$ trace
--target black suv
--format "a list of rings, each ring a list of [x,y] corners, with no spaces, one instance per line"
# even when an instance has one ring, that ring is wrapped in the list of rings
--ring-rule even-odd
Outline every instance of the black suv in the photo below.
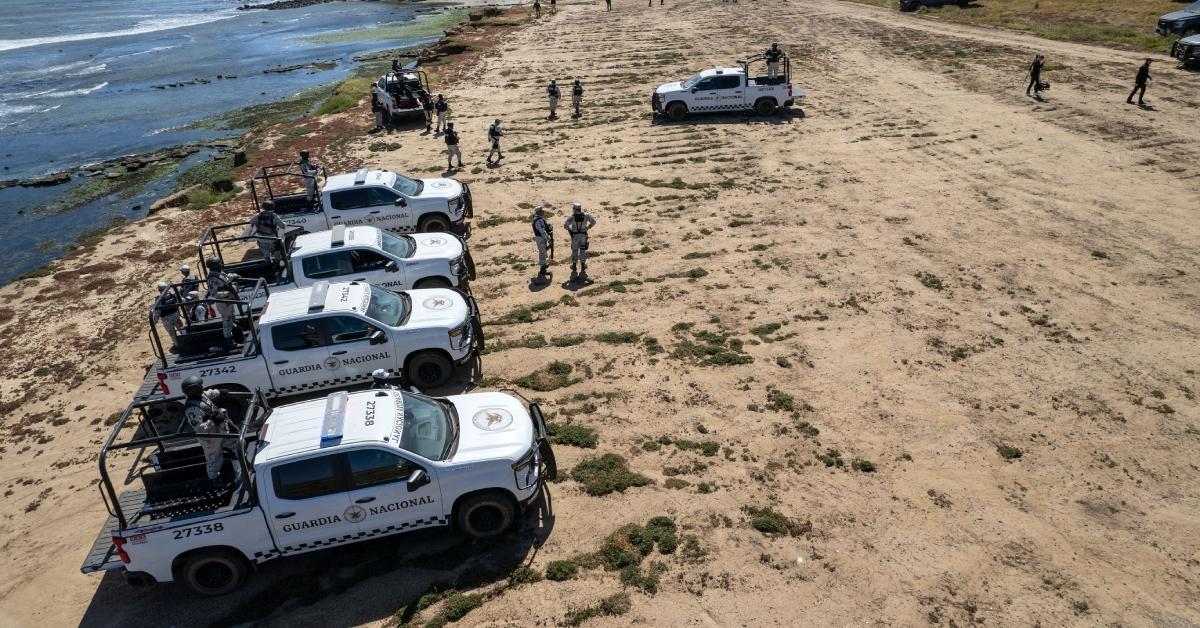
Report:
[[[1181,37],[1187,37],[1200,34],[1200,0],[1199,0],[1180,10],[1159,17],[1156,33],[1162,36],[1177,34]]]

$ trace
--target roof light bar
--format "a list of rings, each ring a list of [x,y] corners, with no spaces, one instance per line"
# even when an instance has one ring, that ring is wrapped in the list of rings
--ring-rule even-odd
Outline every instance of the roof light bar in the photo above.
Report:
[[[354,185],[360,185],[364,184],[367,178],[368,174],[368,168],[363,168],[358,170],[355,174]]]
[[[308,309],[309,313],[323,311],[326,297],[329,287],[329,281],[319,281],[313,284],[308,305]]]
[[[342,438],[345,418],[348,401],[348,392],[342,391],[328,395],[321,432],[321,443]]]
[[[333,226],[331,237],[331,247],[339,247],[345,244],[346,228],[344,224]]]

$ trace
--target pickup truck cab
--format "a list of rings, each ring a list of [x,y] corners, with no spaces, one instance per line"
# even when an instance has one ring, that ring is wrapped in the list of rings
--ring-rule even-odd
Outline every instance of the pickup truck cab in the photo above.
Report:
[[[341,391],[323,398],[270,408],[262,394],[246,395],[248,410],[235,432],[199,435],[166,427],[154,404],[177,403],[183,398],[136,402],[120,417],[99,455],[101,492],[111,514],[81,568],[84,573],[121,569],[131,585],[178,581],[200,595],[221,595],[237,589],[255,565],[269,560],[424,528],[454,526],[473,539],[497,536],[511,530],[521,509],[539,496],[545,482],[557,473],[539,406],[511,394],[491,392],[437,398],[392,388],[351,393]],[[229,445],[217,480],[206,476],[200,438],[226,439]],[[133,460],[129,471],[109,468]],[[113,478],[132,488],[119,493]]]
[[[209,388],[246,392],[261,388],[274,398],[319,390],[345,388],[370,381],[372,370],[383,369],[395,376],[403,372],[412,383],[432,389],[448,383],[457,365],[470,360],[482,349],[483,339],[478,311],[473,298],[451,289],[433,289],[396,292],[359,282],[328,283],[323,281],[299,289],[270,292],[256,322],[247,302],[235,313],[234,343],[224,343],[221,321],[194,321],[185,317],[183,331],[177,334],[176,353],[162,352],[155,325],[151,326],[157,356],[137,397],[178,394],[183,379],[198,375]]]
[[[692,113],[743,111],[754,111],[761,115],[770,115],[780,107],[790,107],[799,99],[804,97],[803,90],[793,88],[790,77],[790,61],[783,57],[783,74],[772,78],[766,76],[752,77],[750,71],[750,62],[742,60],[740,68],[716,68],[704,70],[688,79],[658,86],[654,91],[651,104],[655,114],[664,114],[672,120],[678,121]]]
[[[1176,34],[1181,38],[1188,38],[1195,35],[1200,35],[1200,0],[1198,0],[1179,10],[1164,15],[1159,18],[1156,29],[1156,33],[1161,36],[1168,36]]]
[[[473,215],[473,203],[469,186],[449,178],[412,179],[391,171],[363,168],[356,172],[328,176],[312,201],[305,192],[283,194],[281,190],[288,182],[303,185],[303,177],[292,170],[293,163],[258,168],[251,179],[251,198],[257,212],[268,199],[277,214],[289,228],[299,228],[307,232],[327,230],[338,225],[354,226],[365,225],[375,226],[396,233],[468,231],[466,220]]]

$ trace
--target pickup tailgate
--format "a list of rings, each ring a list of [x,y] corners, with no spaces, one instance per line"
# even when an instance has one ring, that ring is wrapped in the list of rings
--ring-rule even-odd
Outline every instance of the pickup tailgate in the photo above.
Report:
[[[85,574],[115,569],[124,567],[124,563],[118,557],[116,549],[112,543],[113,534],[118,531],[119,524],[117,518],[110,514],[88,553],[81,567],[81,572]],[[123,512],[137,512],[145,500],[144,490],[138,489],[125,492],[120,496],[121,508]]]

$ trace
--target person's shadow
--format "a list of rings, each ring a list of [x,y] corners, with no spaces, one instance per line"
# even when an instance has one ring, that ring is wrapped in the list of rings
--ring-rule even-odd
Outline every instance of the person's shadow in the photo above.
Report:
[[[1158,111],[1155,107],[1149,103],[1140,103],[1136,106],[1145,111]]]
[[[529,291],[534,293],[541,292],[553,284],[553,272],[549,272],[544,276],[536,276],[530,279],[528,283],[528,287]]]

